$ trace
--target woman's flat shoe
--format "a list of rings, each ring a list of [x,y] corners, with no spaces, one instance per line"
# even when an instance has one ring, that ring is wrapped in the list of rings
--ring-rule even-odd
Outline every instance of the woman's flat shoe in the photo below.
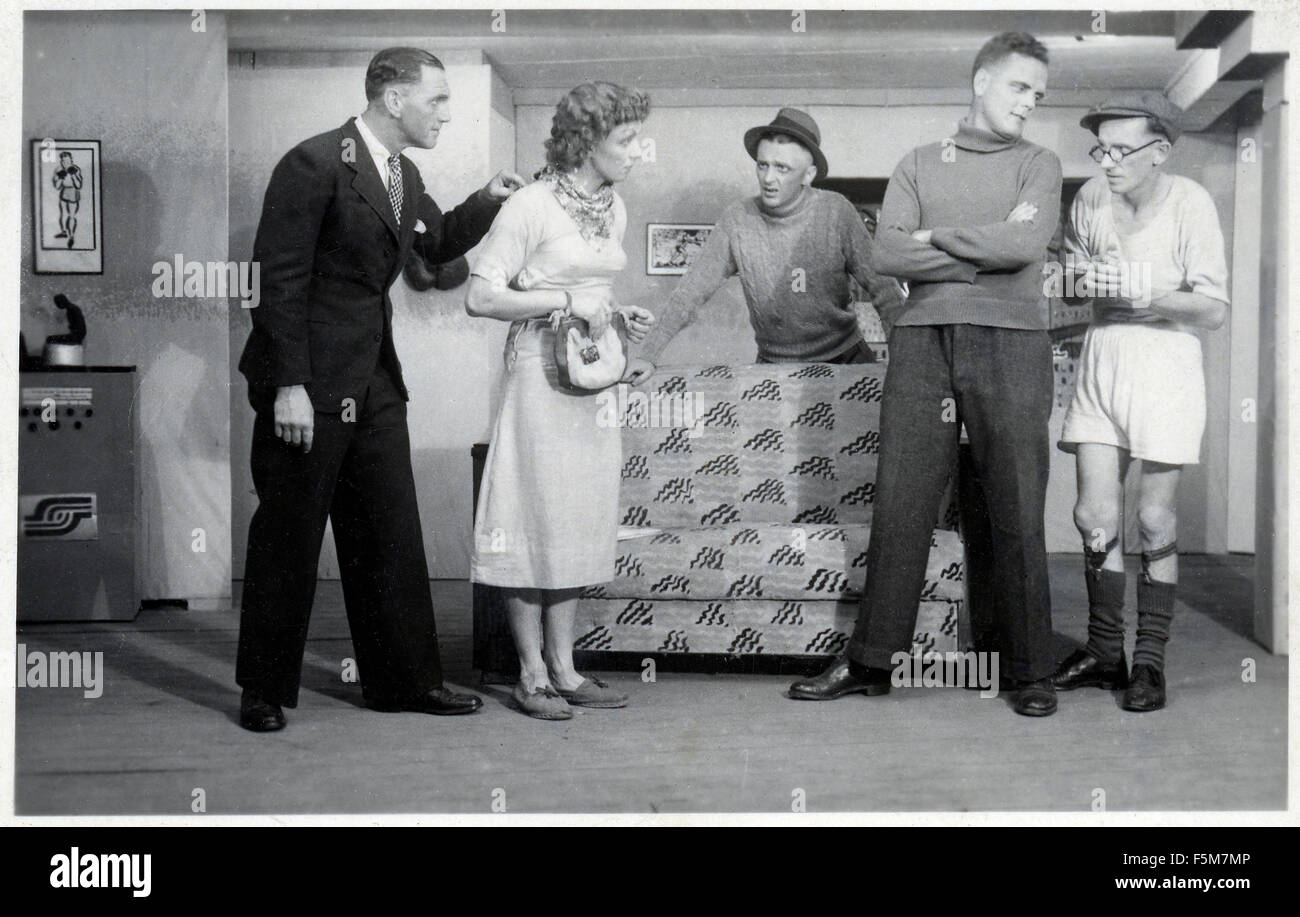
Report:
[[[566,720],[572,718],[573,712],[566,700],[551,686],[536,689],[531,692],[525,691],[521,683],[516,683],[512,696],[515,703],[520,710],[532,717],[545,720]]]
[[[619,691],[597,678],[587,677],[575,690],[569,691],[560,690],[558,694],[571,705],[595,708],[620,708],[626,706],[629,696]]]

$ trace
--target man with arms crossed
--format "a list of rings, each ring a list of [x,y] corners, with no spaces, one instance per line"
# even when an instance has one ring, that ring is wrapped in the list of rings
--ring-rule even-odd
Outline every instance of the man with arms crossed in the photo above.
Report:
[[[1004,670],[1019,686],[1015,710],[1025,715],[1048,716],[1057,708],[1051,677],[1054,667],[1043,519],[1049,460],[1048,425],[1053,393],[1053,369],[1043,271],[1047,247],[1057,227],[1062,176],[1058,156],[1022,138],[1023,125],[1045,93],[1048,55],[1044,46],[1029,34],[1007,32],[986,42],[973,63],[971,104],[954,137],[915,149],[900,163],[889,183],[876,236],[875,268],[911,282],[907,307],[894,323],[881,412],[881,449],[863,602],[848,651],[820,675],[791,685],[791,698],[824,701],[853,693],[877,695],[889,692],[894,654],[910,649],[934,525],[956,460],[963,421],[987,508],[991,557],[970,558],[986,569]]]

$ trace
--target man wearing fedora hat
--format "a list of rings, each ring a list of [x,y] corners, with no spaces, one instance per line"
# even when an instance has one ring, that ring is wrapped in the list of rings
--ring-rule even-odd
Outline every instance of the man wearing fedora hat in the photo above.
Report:
[[[747,130],[743,145],[755,162],[760,194],[731,204],[722,215],[704,247],[672,295],[657,326],[642,345],[639,355],[647,362],[629,378],[637,383],[654,371],[652,364],[666,345],[731,276],[739,275],[757,344],[759,362],[868,362],[870,357],[859,331],[848,280],[851,275],[864,287],[887,329],[905,303],[901,289],[893,279],[881,276],[871,267],[871,237],[853,205],[839,193],[811,187],[814,180],[825,178],[829,167],[820,146],[820,132],[814,118],[799,109],[782,108],[772,122]]]
[[[1022,138],[1025,122],[1045,93],[1048,55],[1044,45],[1026,33],[1003,33],[983,45],[972,66],[970,107],[953,137],[914,149],[902,160],[889,181],[876,234],[875,267],[910,282],[909,298],[890,335],[890,363],[883,392],[877,486],[862,605],[847,651],[818,676],[791,685],[791,698],[824,701],[855,693],[877,695],[889,693],[895,654],[909,652],[929,553],[931,535],[957,456],[962,425],[967,429],[978,489],[989,514],[977,539],[968,537],[969,569],[979,577],[981,621],[992,633],[977,634],[977,649],[998,652],[1004,676],[1017,685],[1016,713],[1049,716],[1056,708],[1044,516],[1049,457],[1048,426],[1053,394],[1053,363],[1042,274],[1048,245],[1058,225],[1062,172],[1057,155]]]
[[[1158,91],[1123,93],[1096,106],[1079,122],[1098,137],[1090,155],[1104,171],[1081,187],[1072,204],[1065,235],[1066,269],[1076,275],[1081,299],[1093,299],[1093,322],[1087,333],[1059,447],[1077,455],[1078,494],[1073,516],[1083,539],[1089,617],[1087,645],[1062,661],[1054,678],[1058,691],[1084,687],[1124,688],[1123,708],[1143,713],[1165,706],[1164,662],[1177,582],[1177,488],[1182,465],[1198,463],[1207,410],[1199,330],[1220,327],[1228,310],[1227,271],[1223,239],[1213,198],[1190,178],[1166,173],[1162,168],[1181,129],[1182,112]],[[1125,661],[1123,611],[1126,577],[1119,535],[1125,475],[1134,459],[1142,465],[1136,509],[1142,546],[1142,572],[1137,585],[1137,633],[1131,673]]]

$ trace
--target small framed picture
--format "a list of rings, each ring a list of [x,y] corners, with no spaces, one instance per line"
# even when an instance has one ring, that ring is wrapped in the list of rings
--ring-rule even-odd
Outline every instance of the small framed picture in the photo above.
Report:
[[[58,140],[46,138],[31,141],[34,271],[39,274],[80,273],[103,274],[103,219],[101,185],[101,153],[99,140]]]
[[[648,223],[646,241],[647,264],[646,273],[650,275],[681,275],[686,273],[687,269],[707,240],[713,228],[713,224]]]

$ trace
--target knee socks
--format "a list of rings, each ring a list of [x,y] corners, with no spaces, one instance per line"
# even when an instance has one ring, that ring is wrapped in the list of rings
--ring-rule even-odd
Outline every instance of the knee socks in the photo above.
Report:
[[[1133,665],[1148,664],[1163,672],[1165,657],[1165,647],[1169,636],[1174,607],[1176,584],[1152,579],[1149,572],[1149,565],[1154,561],[1176,554],[1177,550],[1175,542],[1142,555],[1143,572],[1138,584],[1138,626]]]
[[[1115,538],[1103,550],[1092,550],[1085,542],[1085,576],[1089,605],[1088,640],[1085,649],[1093,657],[1104,662],[1116,662],[1122,654],[1124,645],[1123,610],[1126,579],[1124,572],[1105,570],[1102,566],[1108,554],[1119,541]]]

